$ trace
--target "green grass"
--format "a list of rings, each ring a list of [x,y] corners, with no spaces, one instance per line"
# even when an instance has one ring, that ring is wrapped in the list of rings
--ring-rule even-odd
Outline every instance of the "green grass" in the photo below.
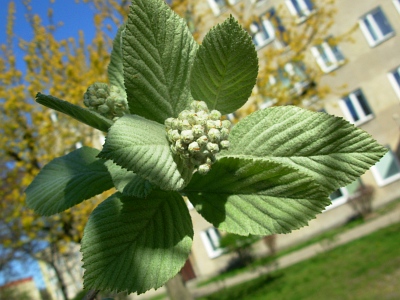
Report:
[[[332,229],[325,232],[304,242],[298,244],[278,252],[275,256],[270,256],[264,257],[257,259],[252,263],[246,267],[219,274],[213,277],[198,283],[197,286],[201,287],[210,283],[226,279],[227,278],[233,277],[241,273],[249,271],[261,266],[265,266],[266,265],[274,262],[278,258],[313,244],[326,240],[334,239],[335,236],[346,231],[364,223],[363,219],[356,219],[338,228]]]
[[[228,278],[233,277],[241,273],[253,270],[260,266],[264,266],[271,263],[276,259],[288,254],[306,247],[319,242],[333,240],[338,235],[365,223],[365,221],[361,218],[357,218],[350,221],[342,226],[335,228],[331,229],[308,240],[278,252],[274,257],[269,256],[257,259],[252,263],[246,267],[234,270],[224,273],[217,275],[213,277],[200,282],[196,285],[199,287],[204,286],[210,283],[223,280]],[[378,217],[390,212],[398,206],[400,205],[400,198],[399,198],[380,208],[374,211],[374,216]]]
[[[350,243],[319,255],[313,258],[284,269],[234,287],[225,289],[207,297],[200,299],[207,300],[217,300],[233,299],[237,300],[296,299],[319,299],[400,299],[400,224],[396,224]]]

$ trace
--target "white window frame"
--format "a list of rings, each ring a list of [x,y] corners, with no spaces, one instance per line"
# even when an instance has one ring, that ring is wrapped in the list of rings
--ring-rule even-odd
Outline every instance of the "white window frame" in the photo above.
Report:
[[[310,10],[304,0],[295,0],[300,8],[302,14],[299,14],[291,0],[285,0],[286,6],[287,6],[290,13],[292,15],[298,18],[297,22],[301,22],[307,19],[315,10],[315,9]]]
[[[394,36],[395,32],[392,25],[389,23],[388,19],[381,8],[377,7],[365,15],[358,21],[359,23],[360,28],[364,35],[370,47],[374,47],[380,44],[393,36]],[[382,11],[381,12],[388,22],[392,30],[391,32],[385,35],[382,33],[376,21],[373,17],[372,14],[378,10]],[[378,40],[375,41],[365,22],[367,19],[373,29],[375,34],[377,35]]]
[[[222,11],[226,8],[226,5],[221,6],[221,7],[217,4],[216,0],[208,0],[208,3],[211,9],[216,16],[220,15]],[[224,0],[229,2],[229,4],[234,5],[240,1],[241,0]]]
[[[219,247],[220,241],[220,237],[217,232],[218,229],[214,228],[215,227],[212,227],[200,232],[200,236],[204,245],[205,248],[208,255],[211,259],[218,257],[223,254],[224,250],[223,249]],[[211,243],[212,243],[218,247],[217,249],[214,249]],[[212,241],[209,241],[211,237]]]
[[[389,81],[391,84],[398,98],[400,99],[400,83],[398,82],[397,81],[394,74],[397,73],[400,75],[400,66],[398,67],[387,74]]]
[[[400,0],[392,0],[393,3],[399,13],[400,13]]]
[[[400,172],[387,178],[383,178],[376,165],[376,164],[370,168],[375,180],[379,187],[382,187],[400,179]],[[385,154],[384,158],[387,155],[391,155],[398,169],[400,169],[400,164],[396,156],[390,148],[388,147],[389,151]]]
[[[347,96],[350,100],[352,103],[355,110],[359,117],[359,120],[357,121],[354,120],[353,117],[350,112],[344,99],[340,99],[339,104],[340,107],[345,116],[346,119],[351,123],[357,126],[369,121],[370,120],[374,118],[374,116],[371,108],[361,89],[359,89],[352,92],[347,95]],[[371,114],[366,115],[361,105],[360,104],[356,95],[357,92],[360,92],[364,98],[366,102],[366,103],[371,111]]]
[[[335,199],[331,200],[331,205],[330,205],[327,207],[326,207],[325,211],[332,209],[336,207],[344,204],[348,201],[349,197],[349,193],[346,187],[342,187],[338,189],[342,192],[342,196]]]
[[[269,37],[267,38],[260,38],[262,37],[264,33],[262,29],[255,33],[252,32],[252,37],[253,41],[259,37],[258,45],[255,44],[256,48],[256,50],[258,50],[274,41],[276,37],[275,29],[273,26],[271,21],[267,19],[262,16],[260,16],[258,22],[256,22],[258,26],[264,28],[264,29],[267,33]],[[251,24],[250,27],[250,31],[252,31],[251,29],[253,24]]]
[[[335,70],[345,63],[345,59],[338,59],[335,54],[332,47],[330,46],[328,41],[324,41],[324,42],[317,46],[312,47],[311,50],[312,53],[315,58],[317,63],[323,72],[327,73],[331,72]],[[328,59],[331,63],[332,64],[328,66],[323,58],[323,57],[318,49],[318,46],[322,47],[324,53]],[[338,51],[341,53],[340,49],[338,47]]]

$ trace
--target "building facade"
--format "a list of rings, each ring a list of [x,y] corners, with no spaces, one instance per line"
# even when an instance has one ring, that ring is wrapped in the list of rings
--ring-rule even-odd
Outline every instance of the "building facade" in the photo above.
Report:
[[[0,299],[9,300],[41,300],[42,298],[40,292],[35,283],[32,276],[27,278],[21,279],[14,281],[8,283],[0,287]]]
[[[318,102],[317,110],[341,117],[372,135],[379,143],[386,146],[390,151],[378,163],[353,183],[346,187],[341,188],[331,195],[332,205],[310,222],[308,226],[285,235],[277,235],[275,241],[277,249],[282,249],[305,240],[328,229],[344,224],[358,213],[356,200],[368,201],[367,207],[374,209],[400,197],[400,166],[399,162],[400,146],[399,126],[400,122],[400,0],[370,0],[356,1],[336,0],[334,4],[335,11],[333,24],[329,29],[324,40],[310,43],[303,59],[324,73],[320,83],[329,87],[330,92]],[[234,14],[238,12],[256,16],[247,28],[258,51],[261,65],[264,50],[268,47],[282,47],[282,42],[279,38],[279,23],[275,20],[284,9],[293,19],[294,23],[301,27],[305,20],[317,12],[319,0],[204,0],[196,2],[196,11],[205,13],[202,19],[203,28],[197,29],[202,37],[214,25],[223,21],[230,13]],[[223,271],[230,259],[219,246],[221,233],[199,215],[195,210],[191,209],[195,233],[190,262],[195,277],[207,277]],[[255,255],[267,255],[271,249],[261,240],[255,247]],[[336,44],[330,41],[335,37],[350,33],[351,37],[348,41]],[[258,103],[258,108],[262,109],[272,103]],[[288,66],[287,72],[296,72],[295,68]]]

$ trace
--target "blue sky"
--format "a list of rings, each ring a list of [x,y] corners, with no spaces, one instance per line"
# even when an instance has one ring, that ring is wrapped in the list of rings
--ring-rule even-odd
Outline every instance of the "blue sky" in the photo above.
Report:
[[[90,42],[94,36],[94,26],[93,22],[94,10],[91,4],[75,3],[75,0],[58,0],[51,4],[49,0],[33,0],[31,4],[33,13],[37,14],[41,16],[44,24],[47,24],[47,12],[49,7],[53,8],[53,19],[56,24],[61,20],[64,24],[55,31],[55,38],[60,39],[70,37],[78,38],[80,29],[84,32],[85,40],[86,42]],[[16,11],[15,32],[16,36],[24,39],[28,39],[32,38],[32,31],[28,23],[25,18],[26,10],[22,3],[22,0],[13,0],[16,4]],[[0,12],[0,44],[3,44],[6,40],[6,21],[8,4],[11,0],[0,0],[1,7]],[[16,50],[17,58],[17,65],[19,69],[23,70],[24,68],[22,59],[24,54],[20,51]]]
[[[76,4],[74,0],[58,0],[52,5],[49,0],[31,0],[33,13],[40,15],[46,25],[48,7],[52,7],[54,12],[53,18],[55,23],[61,21],[65,24],[55,32],[55,38],[60,39],[71,37],[78,38],[80,30],[83,30],[86,42],[90,42],[94,36],[94,30],[93,19],[94,13],[92,7],[87,4]],[[19,274],[11,278],[6,277],[0,273],[0,285],[10,281],[33,276],[38,287],[43,288],[44,284],[41,278],[39,268],[37,264],[32,262],[28,264],[23,265],[17,262],[12,265]],[[17,37],[29,40],[32,36],[31,28],[25,18],[26,10],[22,4],[22,0],[14,0],[16,7],[15,33]],[[0,45],[6,42],[6,35],[7,9],[9,0],[0,0],[1,9],[0,10]],[[17,60],[17,65],[19,69],[24,70],[23,61],[23,52],[16,50]]]

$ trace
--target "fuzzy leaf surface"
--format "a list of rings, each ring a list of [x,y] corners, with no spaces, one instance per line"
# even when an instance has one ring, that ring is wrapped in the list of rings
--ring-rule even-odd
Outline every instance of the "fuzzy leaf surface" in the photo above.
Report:
[[[223,114],[231,113],[241,107],[248,99],[256,82],[258,71],[258,62],[257,53],[251,38],[247,32],[241,27],[235,19],[231,16],[225,22],[214,27],[210,31],[205,37],[196,55],[192,71],[190,83],[192,95],[195,99],[205,101],[210,109],[217,109]]]
[[[162,192],[158,191],[151,194],[148,199],[143,199],[125,196],[119,193],[113,195],[98,206],[90,216],[84,232],[81,250],[83,254],[84,280],[85,289],[95,289],[144,293],[148,289],[161,287],[167,281],[178,273],[183,266],[191,250],[193,231],[191,219],[185,202],[177,192]]]
[[[49,108],[53,109],[70,116],[79,121],[92,127],[102,131],[106,132],[113,123],[112,121],[91,110],[72,104],[68,102],[49,95],[38,93],[35,101]]]
[[[134,115],[127,115],[118,119],[110,129],[107,135],[103,150],[100,152],[99,157],[111,160],[120,166],[139,175],[141,177],[150,181],[164,190],[178,190],[184,187],[189,182],[192,175],[193,169],[186,166],[180,158],[172,155],[170,149],[170,145],[167,139],[164,126],[156,122]]]
[[[119,166],[111,161],[108,161],[104,164],[106,165],[114,183],[115,188],[124,195],[137,197],[142,198],[146,197],[153,189],[153,187],[149,181],[141,177],[133,172],[123,168]]]
[[[125,91],[123,71],[122,45],[122,37],[124,33],[125,27],[123,24],[118,30],[113,42],[113,48],[111,53],[110,62],[108,68],[108,77],[111,85],[119,87],[121,91]]]
[[[26,190],[26,197],[27,205],[41,215],[50,215],[61,212],[83,201],[101,193],[113,187],[114,185],[103,160],[95,157],[100,152],[96,149],[84,146],[64,156],[54,159],[43,168]]]
[[[169,117],[177,117],[180,112],[186,108],[192,99],[189,88],[189,77],[196,50],[198,46],[184,21],[162,0],[136,0],[132,3],[123,39],[123,59],[125,86],[127,91],[129,107],[131,112],[152,120],[162,123]]]
[[[189,185],[185,188],[184,192],[200,214],[217,228],[232,233],[243,235],[267,235],[279,233],[286,233],[306,225],[308,221],[323,210],[330,202],[327,196],[311,178],[297,170],[266,159],[228,157],[221,158],[212,166],[211,170],[205,177],[195,173]]]
[[[373,165],[386,153],[387,149],[380,145],[366,132],[354,126],[341,118],[324,113],[313,112],[293,106],[286,106],[282,107],[274,107],[258,111],[246,117],[233,127],[229,137],[231,147],[221,155],[253,157],[258,158],[266,158],[277,163],[297,169],[311,177],[329,193],[354,181]]]

